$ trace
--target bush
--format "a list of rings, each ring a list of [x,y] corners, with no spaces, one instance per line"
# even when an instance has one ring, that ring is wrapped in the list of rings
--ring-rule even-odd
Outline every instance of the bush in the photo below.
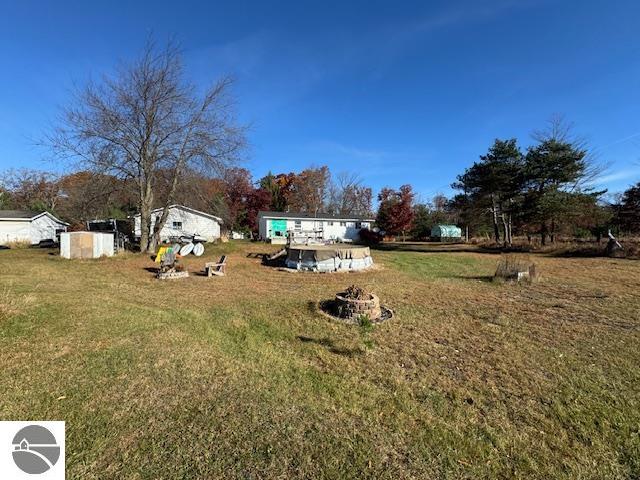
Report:
[[[375,232],[372,230],[365,228],[359,230],[359,238],[361,243],[368,245],[374,245],[378,244],[383,241],[383,236],[379,233]]]
[[[498,280],[518,281],[522,280],[533,281],[537,278],[536,266],[526,255],[506,254],[501,256],[500,260],[498,262],[494,278]]]
[[[23,249],[30,248],[31,246],[31,242],[27,241],[12,241],[6,243],[5,246],[6,247],[10,249]]]

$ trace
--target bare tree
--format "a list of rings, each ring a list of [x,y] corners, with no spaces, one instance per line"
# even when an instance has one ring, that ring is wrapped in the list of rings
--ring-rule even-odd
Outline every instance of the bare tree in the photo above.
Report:
[[[15,208],[37,210],[43,210],[54,211],[58,205],[60,198],[60,191],[59,176],[51,172],[23,168],[18,170],[12,169],[0,173],[0,188],[9,194],[5,195],[11,198],[11,202]]]
[[[371,188],[366,187],[362,184],[362,180],[358,174],[350,172],[341,172],[331,181],[329,189],[329,197],[327,211],[331,213],[357,215],[372,215],[372,204],[373,196]]]
[[[566,119],[565,115],[560,113],[554,113],[549,117],[544,128],[539,129],[535,129],[531,134],[532,139],[539,143],[550,140],[554,140],[558,142],[575,143],[577,147],[583,147],[586,142],[585,138],[576,137],[574,133],[575,123]]]
[[[103,78],[99,83],[91,83],[77,92],[75,103],[64,112],[61,124],[47,139],[59,156],[79,160],[84,168],[130,180],[134,183],[141,219],[141,252],[154,251],[159,239],[159,233],[167,219],[169,206],[174,200],[180,186],[193,170],[209,175],[234,162],[245,145],[244,128],[236,124],[233,105],[229,92],[232,81],[224,77],[199,96],[194,85],[185,80],[180,50],[171,41],[162,49],[157,48],[153,41],[149,41],[138,60],[119,69],[115,75]],[[151,231],[152,209],[162,207],[162,212]]]

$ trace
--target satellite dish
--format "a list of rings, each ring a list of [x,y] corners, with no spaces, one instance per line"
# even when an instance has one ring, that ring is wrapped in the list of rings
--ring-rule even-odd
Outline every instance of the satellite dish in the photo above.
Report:
[[[376,226],[377,227],[373,227],[372,231],[375,233],[376,233],[380,232],[380,228]]]
[[[193,250],[194,248],[194,244],[190,242],[183,246],[180,250],[180,255],[183,256],[189,255]]]
[[[193,248],[193,254],[198,257],[202,255],[204,253],[205,249],[203,244],[201,243],[196,243]]]

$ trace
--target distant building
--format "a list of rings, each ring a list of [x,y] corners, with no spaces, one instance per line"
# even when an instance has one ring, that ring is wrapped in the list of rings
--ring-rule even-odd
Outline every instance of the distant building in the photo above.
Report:
[[[58,241],[59,234],[66,231],[69,224],[60,220],[47,211],[36,212],[17,210],[0,210],[0,245],[15,242],[26,242],[34,245],[44,241]]]
[[[160,241],[166,241],[183,237],[196,237],[201,240],[211,242],[219,239],[221,234],[221,229],[222,219],[216,216],[187,207],[180,205],[170,205],[167,220],[164,226],[160,232]],[[141,214],[133,215],[134,223],[134,234],[138,239],[141,235]],[[162,214],[162,207],[152,211],[151,226],[152,232],[156,221]]]
[[[359,240],[359,231],[364,228],[369,229],[373,224],[374,218],[352,215],[337,215],[320,213],[314,214],[310,213],[261,211],[258,215],[259,239],[276,243],[285,243],[288,233],[292,236],[294,240],[302,243],[308,240],[329,240],[350,242]]]
[[[454,225],[445,225],[441,224],[439,225],[435,225],[431,230],[431,239],[435,241],[460,241],[462,238],[462,229]]]

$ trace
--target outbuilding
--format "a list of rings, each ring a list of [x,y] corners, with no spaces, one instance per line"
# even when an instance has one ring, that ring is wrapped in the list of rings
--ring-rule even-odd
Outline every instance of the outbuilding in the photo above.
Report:
[[[72,232],[61,233],[60,238],[60,254],[63,258],[72,259],[84,259],[99,258],[104,256],[109,257],[114,255],[114,233],[109,233],[82,231]]]
[[[450,241],[460,241],[462,238],[462,229],[454,225],[448,225],[440,224],[432,227],[431,232],[431,239],[435,241],[447,242]]]
[[[176,239],[183,237],[195,237],[204,241],[211,242],[220,239],[222,219],[214,215],[181,205],[170,205],[167,220],[164,226],[160,232],[160,241],[166,241]],[[141,215],[138,214],[133,217],[134,221],[134,234],[139,239],[141,235]],[[159,208],[152,211],[151,220],[151,228],[152,232],[156,222],[162,214],[163,208]]]
[[[359,240],[359,233],[361,229],[368,229],[372,227],[374,219],[366,216],[350,215],[339,215],[320,213],[260,211],[258,215],[259,238],[274,243],[285,243],[289,235],[298,243],[305,243],[310,240],[325,241],[329,240],[350,242]]]
[[[57,242],[61,232],[65,232],[69,224],[60,220],[47,211],[37,212],[18,210],[0,210],[0,245],[5,245],[9,243],[27,243],[35,245],[45,241]]]

